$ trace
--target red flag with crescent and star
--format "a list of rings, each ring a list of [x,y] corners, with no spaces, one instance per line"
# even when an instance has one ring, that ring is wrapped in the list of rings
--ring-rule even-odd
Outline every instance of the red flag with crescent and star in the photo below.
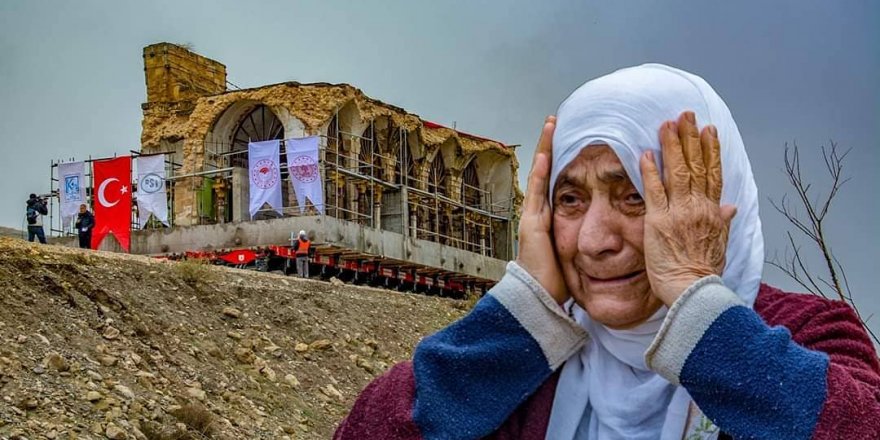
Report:
[[[108,233],[114,235],[126,253],[130,251],[130,236],[132,203],[131,188],[131,156],[126,156],[113,159],[94,161],[93,166],[93,178],[94,186],[93,190],[95,225],[93,229],[91,247],[96,250]]]

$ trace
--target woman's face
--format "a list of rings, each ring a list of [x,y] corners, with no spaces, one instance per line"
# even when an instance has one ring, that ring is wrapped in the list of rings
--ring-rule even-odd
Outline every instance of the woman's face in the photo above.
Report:
[[[553,230],[556,250],[567,287],[575,301],[588,312],[591,318],[611,328],[622,329],[634,327],[645,321],[658,310],[663,303],[652,294],[645,268],[643,241],[645,205],[640,195],[628,177],[620,161],[608,145],[586,147],[559,175],[553,194]]]

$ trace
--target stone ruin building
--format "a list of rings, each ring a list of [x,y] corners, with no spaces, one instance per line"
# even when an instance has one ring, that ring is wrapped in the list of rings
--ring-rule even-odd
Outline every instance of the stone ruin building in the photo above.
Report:
[[[287,82],[246,89],[229,89],[224,65],[177,45],[162,42],[143,48],[147,100],[144,104],[140,153],[167,153],[166,169],[172,227],[132,231],[132,253],[162,255],[186,252],[220,252],[235,249],[288,244],[294,231],[307,230],[318,247],[315,264],[321,265],[329,259],[340,267],[369,267],[374,272],[385,268],[388,275],[402,271],[428,280],[434,285],[448,283],[484,288],[501,277],[505,262],[514,256],[516,215],[522,197],[517,184],[517,162],[513,147],[426,121],[405,110],[366,96],[362,91],[348,84]],[[247,149],[249,141],[296,138],[319,135],[319,165],[324,189],[325,213],[321,214],[309,203],[302,215],[287,176],[283,141],[281,150],[284,208],[281,217],[271,209],[261,210],[253,220],[248,213]]]

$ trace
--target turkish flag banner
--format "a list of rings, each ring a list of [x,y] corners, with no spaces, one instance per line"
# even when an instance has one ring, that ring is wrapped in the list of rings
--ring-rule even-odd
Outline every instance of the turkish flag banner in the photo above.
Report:
[[[131,156],[126,156],[113,159],[94,161],[93,166],[93,187],[95,225],[92,234],[91,248],[96,249],[108,233],[114,235],[124,250],[129,253],[130,247],[131,210],[132,205],[131,186]]]

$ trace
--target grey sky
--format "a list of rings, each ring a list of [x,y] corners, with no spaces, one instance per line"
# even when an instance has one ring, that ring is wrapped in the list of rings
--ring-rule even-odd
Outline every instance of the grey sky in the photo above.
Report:
[[[63,2],[3,0],[0,4],[0,184],[0,225],[22,228],[26,194],[48,190],[49,159],[119,154],[138,147],[144,87],[141,48],[162,41],[192,44],[197,52],[226,64],[230,81],[244,88],[289,80],[351,83],[375,98],[400,106],[427,119],[524,147],[517,151],[524,171],[528,168],[541,122],[572,89],[586,80],[622,67],[647,62],[661,62],[689,70],[706,78],[727,101],[743,134],[762,196],[762,217],[768,255],[784,250],[786,225],[765,199],[788,191],[781,169],[783,143],[796,140],[802,148],[807,175],[825,183],[818,147],[832,139],[853,150],[845,168],[851,178],[828,220],[830,242],[846,268],[862,313],[880,315],[880,296],[875,287],[880,265],[876,250],[880,154],[880,3],[868,1],[603,1],[464,1],[430,2],[394,1],[354,2],[231,1]],[[766,268],[765,280],[786,289],[796,287],[775,269]],[[822,270],[819,259],[809,260],[815,271]],[[869,322],[880,333],[879,315]]]

